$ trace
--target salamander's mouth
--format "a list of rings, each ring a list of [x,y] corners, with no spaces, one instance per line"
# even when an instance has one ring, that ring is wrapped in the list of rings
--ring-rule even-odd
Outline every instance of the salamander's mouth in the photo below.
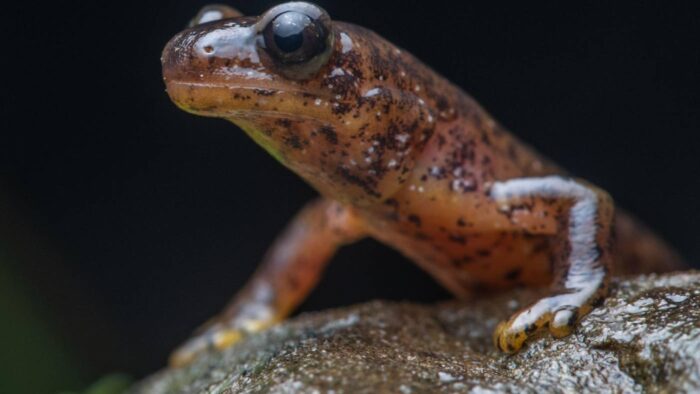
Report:
[[[197,115],[227,118],[234,118],[248,114],[254,114],[268,117],[323,118],[330,102],[326,95],[311,93],[305,90],[277,84],[257,84],[233,82],[229,83],[213,81],[168,80],[166,75],[166,89],[171,99],[177,106],[186,111]]]

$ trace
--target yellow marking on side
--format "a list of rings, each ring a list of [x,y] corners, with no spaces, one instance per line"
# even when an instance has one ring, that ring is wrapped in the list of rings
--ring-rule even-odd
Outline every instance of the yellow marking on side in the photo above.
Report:
[[[232,122],[242,129],[247,134],[260,146],[268,152],[272,156],[278,161],[282,164],[286,166],[285,162],[282,157],[278,149],[276,149],[265,139],[260,131],[255,129],[253,126],[246,124],[237,120],[235,121],[232,120]]]

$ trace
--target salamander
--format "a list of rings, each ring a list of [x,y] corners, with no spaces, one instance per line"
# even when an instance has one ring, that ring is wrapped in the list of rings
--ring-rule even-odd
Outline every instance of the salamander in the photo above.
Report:
[[[281,163],[317,190],[321,196],[304,207],[275,241],[252,278],[224,310],[171,356],[172,365],[184,365],[209,348],[223,349],[286,318],[310,292],[338,248],[369,236],[403,253],[459,299],[516,286],[549,286],[549,294],[516,312],[496,327],[493,341],[502,352],[515,353],[534,335],[548,330],[555,338],[570,335],[577,322],[605,299],[613,273],[665,271],[680,267],[682,261],[667,245],[632,217],[616,210],[609,194],[595,185],[572,176],[511,134],[470,96],[408,53],[366,28],[332,20],[326,11],[308,2],[289,2],[274,7],[253,18],[222,5],[202,10],[187,29],[170,39],[162,54],[163,77],[171,100],[188,113],[230,120]]]

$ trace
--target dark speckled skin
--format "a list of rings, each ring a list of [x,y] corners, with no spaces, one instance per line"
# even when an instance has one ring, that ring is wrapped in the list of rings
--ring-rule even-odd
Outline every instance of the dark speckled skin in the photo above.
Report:
[[[352,24],[332,22],[329,55],[306,77],[298,78],[266,52],[260,32],[280,10],[314,6],[303,3],[286,3],[258,17],[240,17],[199,25],[180,33],[170,41],[163,52],[163,72],[169,95],[178,106],[195,114],[225,118],[237,124],[281,162],[317,189],[323,197],[304,209],[272,247],[254,278],[213,323],[174,354],[173,363],[182,365],[208,346],[226,347],[246,333],[261,329],[287,316],[316,283],[323,268],[339,246],[365,236],[371,236],[407,255],[458,297],[468,297],[476,290],[551,283],[552,292],[500,325],[494,337],[498,347],[509,352],[518,350],[527,338],[546,326],[556,337],[570,334],[574,323],[604,299],[614,260],[622,272],[672,269],[678,258],[662,243],[628,217],[614,214],[613,201],[605,192],[586,182],[566,177],[561,170],[510,134],[470,97],[409,54],[370,31]],[[617,217],[619,248],[613,248],[613,223]]]

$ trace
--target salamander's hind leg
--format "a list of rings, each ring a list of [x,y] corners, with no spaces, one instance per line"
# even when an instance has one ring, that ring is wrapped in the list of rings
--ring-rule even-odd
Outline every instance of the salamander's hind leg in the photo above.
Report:
[[[502,212],[509,216],[512,224],[528,223],[528,215],[552,215],[558,224],[557,236],[559,240],[553,251],[555,276],[551,294],[514,314],[510,319],[499,324],[494,334],[495,345],[501,350],[509,353],[519,350],[527,339],[541,329],[546,328],[556,337],[562,337],[571,333],[576,322],[593,309],[607,295],[611,245],[611,229],[613,218],[613,202],[606,193],[594,187],[575,180],[554,176],[539,178],[524,178],[495,183],[490,190],[490,197],[495,200]],[[540,207],[531,210],[526,207]],[[519,210],[521,215],[514,215]]]
[[[255,275],[237,295],[223,312],[208,323],[193,337],[179,348],[171,355],[170,364],[176,366],[187,364],[199,354],[208,349],[221,349],[231,346],[247,334],[262,330],[286,317],[306,296],[316,284],[325,266],[340,245],[354,241],[364,234],[362,227],[350,209],[329,200],[318,200],[304,208],[293,220],[268,252]]]

